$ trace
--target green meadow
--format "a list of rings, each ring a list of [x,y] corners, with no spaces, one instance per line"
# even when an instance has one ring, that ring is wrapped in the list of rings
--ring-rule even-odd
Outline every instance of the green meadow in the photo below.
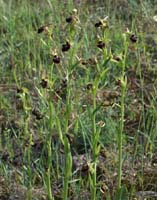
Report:
[[[157,199],[157,33],[157,0],[110,0],[83,0],[0,0],[0,200],[128,200]]]

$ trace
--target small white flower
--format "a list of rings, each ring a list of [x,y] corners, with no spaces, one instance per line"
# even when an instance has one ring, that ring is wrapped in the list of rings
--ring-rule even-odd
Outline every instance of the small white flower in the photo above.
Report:
[[[154,17],[153,15],[153,19],[156,23],[157,21],[157,15],[155,15]]]

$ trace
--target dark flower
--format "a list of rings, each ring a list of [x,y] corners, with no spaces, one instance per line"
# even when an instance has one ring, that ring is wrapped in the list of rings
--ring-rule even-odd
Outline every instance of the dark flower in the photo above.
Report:
[[[66,18],[66,22],[68,23],[72,23],[73,21],[73,16],[70,16]]]
[[[48,27],[46,26],[41,26],[40,28],[39,26],[37,33],[38,31],[38,35],[39,34],[45,31],[45,29],[46,31]]]
[[[95,23],[95,27],[97,28],[103,25],[101,21],[99,21]]]
[[[131,42],[136,43],[137,41],[137,36],[134,34],[133,33],[130,37]]]
[[[67,86],[67,79],[64,79],[62,82],[61,86],[62,88],[66,88]]]
[[[91,90],[93,86],[93,84],[92,83],[88,83],[86,87],[88,89],[86,90]]]
[[[70,16],[66,18],[66,22],[72,24],[74,24],[79,21],[77,14],[77,9],[73,9],[73,10]]]
[[[37,109],[33,109],[32,112],[32,114],[37,118],[35,119],[39,120],[43,118],[43,116]]]
[[[56,55],[54,55],[53,58],[53,62],[57,64],[61,63],[60,62],[60,57]]]
[[[109,18],[107,17],[103,19],[101,19],[97,22],[95,24],[96,29],[97,28],[101,27],[102,28],[107,28],[108,26],[107,18]]]
[[[40,83],[40,84],[42,87],[43,88],[47,88],[48,84],[47,80],[43,79],[42,79]]]
[[[105,43],[101,40],[99,40],[97,44],[97,47],[101,49],[105,48]]]
[[[80,59],[80,63],[83,65],[87,65],[88,63],[88,61],[82,59],[81,61]]]
[[[69,50],[71,46],[69,42],[67,41],[66,43],[62,45],[62,51],[64,52]]]
[[[17,88],[17,93],[23,93],[23,91],[24,93],[23,88]]]

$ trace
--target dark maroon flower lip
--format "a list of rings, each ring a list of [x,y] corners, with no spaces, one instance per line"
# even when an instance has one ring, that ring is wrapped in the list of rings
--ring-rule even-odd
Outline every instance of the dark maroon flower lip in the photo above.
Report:
[[[99,40],[97,44],[97,47],[101,49],[105,48],[105,43],[101,40]]]
[[[53,60],[54,63],[59,64],[60,62],[60,57],[56,55],[54,55]]]
[[[70,16],[66,18],[66,22],[68,23],[72,23],[73,21],[73,16]]]
[[[42,119],[44,117],[40,112],[40,111],[34,108],[32,111],[32,113],[36,118],[38,120]]]
[[[137,36],[134,34],[133,33],[130,37],[131,42],[136,43],[137,41]]]
[[[38,34],[42,33],[45,29],[47,27],[43,26],[41,27],[39,27],[37,33],[38,31]]]
[[[95,23],[95,27],[99,27],[103,25],[101,21],[99,21]]]
[[[70,43],[67,41],[66,43],[62,45],[62,50],[63,52],[68,51],[71,47]]]
[[[46,79],[42,79],[40,83],[40,84],[42,87],[43,88],[47,88],[48,84],[48,81]]]

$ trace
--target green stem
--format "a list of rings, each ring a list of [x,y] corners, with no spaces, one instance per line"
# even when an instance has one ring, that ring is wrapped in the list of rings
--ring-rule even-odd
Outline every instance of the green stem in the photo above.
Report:
[[[124,118],[125,106],[124,108],[125,98],[127,82],[125,75],[125,70],[126,60],[128,45],[126,41],[126,36],[124,36],[124,59],[122,63],[122,70],[121,87],[121,105],[120,114],[121,112],[120,116],[121,116],[120,122],[120,126],[119,129],[120,127],[118,138],[118,151],[119,149],[118,156],[118,162],[119,160],[118,167],[118,190],[120,193],[121,195],[121,186],[122,170],[122,155],[123,151],[122,153],[123,145],[123,138],[124,122]]]
[[[118,145],[119,153],[118,158],[119,162],[118,169],[118,187],[119,191],[121,188],[121,184],[122,170],[122,153],[123,137],[124,121],[124,107],[125,91],[125,86],[122,86],[122,90],[121,105],[121,114],[120,127],[119,138],[118,138],[119,140]]]
[[[95,118],[96,116],[94,112],[92,117],[92,122],[93,132],[93,136],[92,140],[93,140],[92,144],[93,152],[93,160],[94,164],[93,169],[93,173],[92,182],[93,180],[92,189],[92,200],[95,200],[96,198],[96,172],[97,162],[96,164],[97,160],[96,154],[97,150],[97,144],[96,129],[96,120]],[[96,107],[96,88],[94,88],[93,95],[93,112],[94,110],[95,111]]]
[[[68,199],[68,192],[69,184],[69,180],[71,176],[72,170],[72,159],[70,145],[68,139],[66,135],[64,135],[63,138],[64,145],[65,159],[65,165],[64,178],[63,195],[63,199]],[[69,116],[71,111],[71,107],[70,96],[71,95],[69,85],[70,85],[69,81],[67,84],[66,93],[66,111],[65,128],[64,126],[65,134],[69,133],[68,132],[69,118]],[[69,75],[67,71],[67,80],[69,80]]]

